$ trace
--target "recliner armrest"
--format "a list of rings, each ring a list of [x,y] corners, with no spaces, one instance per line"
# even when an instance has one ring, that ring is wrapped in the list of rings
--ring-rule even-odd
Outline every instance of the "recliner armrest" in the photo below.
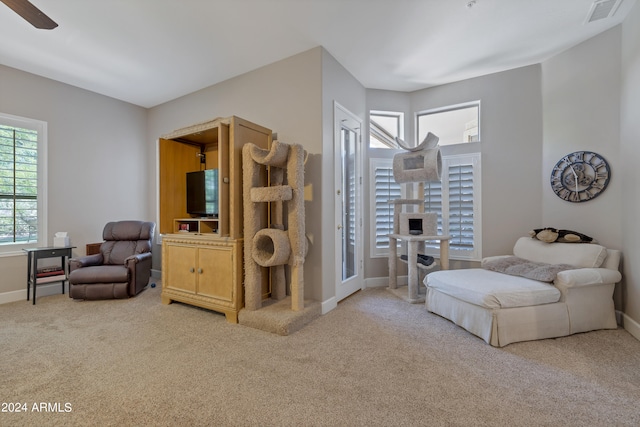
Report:
[[[554,282],[555,286],[567,288],[572,288],[604,284],[614,284],[618,282],[623,278],[620,272],[615,270],[603,268],[578,268],[580,269],[566,270],[558,273]]]
[[[76,269],[84,267],[102,265],[104,260],[102,253],[98,254],[90,255],[87,256],[69,259],[69,272],[73,271]]]
[[[130,256],[125,259],[124,263],[130,273],[130,280],[128,292],[130,296],[136,295],[146,286],[149,281],[152,263],[152,252],[147,252]]]
[[[137,254],[130,256],[125,259],[124,264],[128,267],[132,267],[131,263],[132,264],[134,265],[138,263],[152,258],[152,253],[148,252],[145,253]]]

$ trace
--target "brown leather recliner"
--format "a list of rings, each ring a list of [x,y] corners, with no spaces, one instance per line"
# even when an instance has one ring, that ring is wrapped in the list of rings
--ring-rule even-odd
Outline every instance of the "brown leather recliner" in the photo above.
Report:
[[[90,255],[69,260],[69,297],[76,299],[94,300],[103,299],[128,298],[137,295],[147,286],[150,277],[152,261],[152,240],[155,228],[155,223],[129,220],[107,223],[103,231],[103,241],[99,254]]]

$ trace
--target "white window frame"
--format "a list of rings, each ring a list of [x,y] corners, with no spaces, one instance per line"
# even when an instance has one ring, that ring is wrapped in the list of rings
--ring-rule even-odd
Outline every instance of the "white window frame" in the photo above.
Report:
[[[477,121],[478,119],[478,141],[460,141],[459,143],[451,144],[445,144],[448,146],[481,142],[482,139],[481,134],[481,103],[479,99],[475,101],[472,101],[438,108],[420,111],[416,113],[414,118],[415,122],[415,140],[419,142],[419,130],[420,117],[423,116],[436,114],[469,108],[476,107],[478,108]]]
[[[8,114],[0,113],[0,121],[3,125],[37,131],[38,135],[38,152],[37,173],[38,197],[37,201],[38,211],[38,224],[37,241],[29,243],[12,243],[0,244],[0,257],[23,255],[25,254],[22,249],[47,246],[47,175],[47,122]]]
[[[392,117],[393,118],[397,118],[398,122],[398,138],[404,139],[404,112],[390,111],[374,110],[369,111],[369,130],[370,134],[375,132],[373,128],[371,117],[372,115]],[[394,147],[371,147],[371,137],[369,137],[369,147],[375,149],[382,149],[389,150],[398,149],[397,143],[393,140]],[[382,130],[386,137],[390,139],[392,135],[386,135],[386,131]]]
[[[449,255],[450,259],[478,261],[482,259],[482,248],[481,187],[481,155],[478,151],[474,153],[442,156],[442,227],[440,232],[448,235],[449,219],[449,176],[448,172],[450,167],[470,163],[473,167],[473,182],[474,202],[473,206],[474,242],[474,250],[458,250],[450,247]],[[388,247],[382,248],[376,246],[377,222],[375,216],[376,209],[375,190],[375,170],[379,167],[392,167],[392,158],[370,158],[370,170],[369,182],[372,184],[370,188],[370,211],[373,215],[370,219],[370,258],[379,258],[388,256]],[[401,185],[401,198],[412,198],[415,196],[407,193],[408,185]],[[439,258],[439,248],[434,246],[426,249],[426,253]]]

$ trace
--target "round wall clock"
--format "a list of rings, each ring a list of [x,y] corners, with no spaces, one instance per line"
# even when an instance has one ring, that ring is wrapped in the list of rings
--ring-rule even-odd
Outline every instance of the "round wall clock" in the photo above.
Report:
[[[564,200],[576,203],[588,201],[596,197],[604,191],[608,184],[610,179],[611,173],[609,165],[603,157],[596,153],[588,151],[576,151],[565,156],[558,161],[552,170],[550,180],[551,186],[555,194]]]

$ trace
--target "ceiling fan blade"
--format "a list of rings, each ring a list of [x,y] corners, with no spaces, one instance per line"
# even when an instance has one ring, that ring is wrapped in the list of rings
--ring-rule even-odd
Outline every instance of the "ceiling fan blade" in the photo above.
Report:
[[[53,29],[59,25],[27,0],[0,0],[15,12],[38,29]]]

